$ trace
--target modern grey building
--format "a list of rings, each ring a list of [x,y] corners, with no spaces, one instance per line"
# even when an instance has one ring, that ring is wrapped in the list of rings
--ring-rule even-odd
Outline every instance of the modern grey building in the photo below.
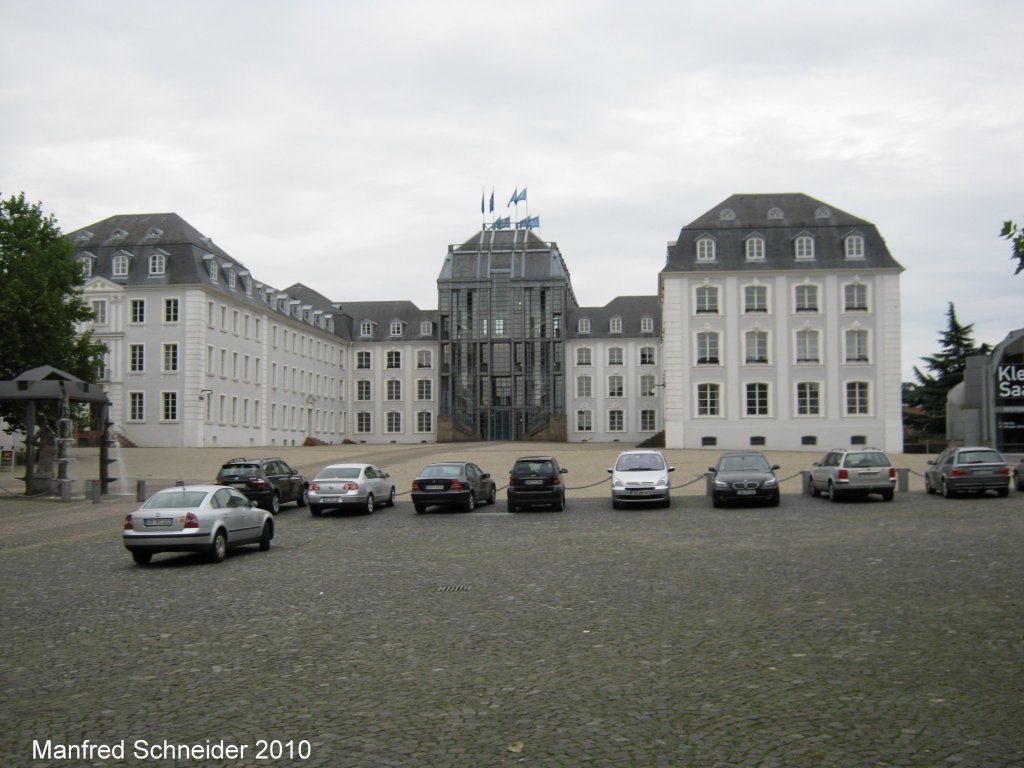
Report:
[[[1009,453],[1024,453],[1024,328],[1013,331],[988,354],[968,358],[963,381],[951,390],[947,398],[947,438],[962,445],[988,445]]]

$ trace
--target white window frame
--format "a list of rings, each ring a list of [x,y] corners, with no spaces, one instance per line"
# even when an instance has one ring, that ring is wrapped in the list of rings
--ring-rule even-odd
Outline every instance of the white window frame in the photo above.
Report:
[[[768,289],[767,285],[759,284],[750,284],[743,287],[743,293],[744,301],[743,305],[745,314],[765,314],[769,313],[768,297]]]
[[[612,333],[621,334],[623,331],[623,322],[621,316],[615,316],[609,319],[609,332]]]
[[[869,311],[869,296],[868,285],[860,282],[851,282],[843,285],[843,300],[844,312],[852,312],[861,313]]]
[[[811,364],[820,364],[821,360],[821,348],[820,341],[821,335],[819,330],[814,328],[803,328],[796,331],[794,337],[794,343],[795,363],[800,365]],[[809,348],[812,346],[811,341],[813,341],[813,350]]]
[[[771,399],[771,387],[769,382],[759,381],[753,381],[744,383],[743,390],[744,416],[750,418],[767,418],[772,416]],[[763,398],[757,393],[752,400],[752,392],[759,392],[763,391]],[[757,390],[751,390],[756,386]]]
[[[593,411],[589,409],[578,409],[576,412],[576,419],[575,423],[576,431],[588,433],[593,432]]]
[[[765,239],[760,236],[754,236],[748,238],[745,242],[745,257],[747,261],[765,261]]]
[[[624,365],[624,351],[622,347],[616,346],[608,348],[608,366],[617,366]]]
[[[578,367],[588,367],[592,365],[592,349],[589,347],[580,347],[576,349],[576,358],[575,365]]]
[[[846,236],[844,243],[844,254],[846,259],[857,260],[863,260],[865,257],[865,244],[864,237],[857,234]]]
[[[843,393],[844,397],[844,416],[870,416],[872,412],[871,393],[871,383],[863,380],[845,381]],[[855,403],[855,407],[851,409],[851,402]]]
[[[717,382],[701,382],[696,385],[695,405],[696,409],[695,417],[704,418],[717,418],[722,416],[722,402],[721,393],[722,385]]]
[[[844,363],[870,364],[871,356],[871,342],[869,330],[860,328],[853,328],[844,330]]]
[[[802,283],[794,286],[794,312],[803,314],[814,313],[820,313],[821,309],[820,296],[820,285],[811,283]],[[813,303],[808,300],[813,296]]]
[[[593,379],[591,375],[576,376],[576,397],[580,399],[589,399],[593,397]]]
[[[823,387],[820,381],[797,381],[794,387],[794,414],[799,417],[820,417],[822,413],[822,397]],[[813,394],[809,389],[813,387]]]
[[[695,243],[695,253],[697,262],[713,262],[716,258],[716,243],[713,237],[707,236],[698,237]]]
[[[745,364],[751,365],[752,364],[761,365],[770,364],[770,340],[769,333],[761,329],[754,329],[744,332],[744,340]]]
[[[721,365],[722,355],[720,337],[720,332],[712,330],[706,330],[696,332],[694,349],[696,354],[695,361],[695,365]]]
[[[589,334],[591,331],[591,323],[590,319],[586,318],[582,318],[578,320],[578,333],[585,334]]]
[[[718,285],[701,285],[696,287],[695,292],[695,303],[694,301],[695,314],[709,314],[716,315],[720,314],[721,307],[719,299],[720,290]]]
[[[794,255],[797,260],[807,261],[815,259],[815,245],[814,238],[806,234],[797,236],[794,240]]]

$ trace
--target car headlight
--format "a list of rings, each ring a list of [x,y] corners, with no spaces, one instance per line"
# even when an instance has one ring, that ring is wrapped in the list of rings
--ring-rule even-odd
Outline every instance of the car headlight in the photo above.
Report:
[[[724,481],[718,480],[716,479],[714,482],[714,488],[724,489],[728,488],[728,483]]]
[[[624,487],[624,482],[620,479],[614,478],[612,482],[612,488],[620,488]]]
[[[775,476],[767,480],[763,483],[763,487],[774,487],[778,485],[778,480]]]
[[[656,486],[661,487],[668,486],[669,482],[667,475],[659,478],[656,483]]]

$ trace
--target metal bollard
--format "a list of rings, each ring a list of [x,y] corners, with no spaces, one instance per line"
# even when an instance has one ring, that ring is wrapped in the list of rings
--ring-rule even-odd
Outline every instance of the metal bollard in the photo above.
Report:
[[[715,473],[710,471],[705,473],[706,483],[706,495],[710,497],[713,496],[714,480]]]
[[[909,468],[896,468],[897,476],[897,490],[900,492],[907,492],[909,485]]]
[[[811,470],[801,470],[802,480],[802,493],[805,495],[811,495]]]
[[[99,479],[90,480],[91,484],[90,493],[92,503],[96,504],[100,503],[101,497],[101,484]]]
[[[146,501],[146,481],[142,479],[137,480],[136,495],[136,501],[141,502]]]

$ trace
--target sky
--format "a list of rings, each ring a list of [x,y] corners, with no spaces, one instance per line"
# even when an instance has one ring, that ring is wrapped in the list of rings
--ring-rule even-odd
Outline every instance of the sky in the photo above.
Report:
[[[497,215],[514,214],[506,205],[515,190],[527,187],[529,214],[541,218],[537,235],[560,246],[580,305],[601,307],[617,295],[655,295],[668,244],[685,225],[733,194],[801,192],[875,224],[905,271],[901,279],[904,381],[922,356],[937,352],[949,301],[980,342],[997,343],[1024,322],[1024,273],[1015,277],[1009,244],[998,236],[1004,219],[1024,220],[1024,100],[1020,42],[1024,37],[1024,6],[1016,0],[862,0],[856,3],[658,0],[528,0],[493,4],[474,0],[219,0],[185,1],[0,0],[0,197],[24,192],[69,232],[117,214],[176,212],[246,266],[255,279],[280,289],[301,281],[336,302],[410,299],[423,309],[437,308],[436,279],[448,248],[480,231],[480,196],[494,191]]]

